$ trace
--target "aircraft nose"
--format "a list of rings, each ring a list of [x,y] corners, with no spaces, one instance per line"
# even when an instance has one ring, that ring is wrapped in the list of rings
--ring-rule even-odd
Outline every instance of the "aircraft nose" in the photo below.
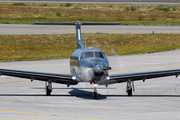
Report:
[[[101,64],[97,64],[94,68],[94,71],[97,73],[101,73],[103,70],[103,66]]]

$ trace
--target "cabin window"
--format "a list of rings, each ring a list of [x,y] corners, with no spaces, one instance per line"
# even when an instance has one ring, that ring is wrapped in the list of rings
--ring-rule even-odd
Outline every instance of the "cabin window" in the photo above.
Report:
[[[93,58],[94,56],[93,52],[85,52],[84,56],[85,54],[84,58]]]
[[[98,58],[104,58],[102,52],[95,52],[95,57]]]

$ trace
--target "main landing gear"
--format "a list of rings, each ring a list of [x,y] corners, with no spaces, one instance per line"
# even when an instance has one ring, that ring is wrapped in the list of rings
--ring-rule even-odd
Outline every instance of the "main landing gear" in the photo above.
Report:
[[[128,96],[132,96],[132,91],[134,91],[135,93],[134,85],[133,81],[129,80],[127,82],[127,87],[126,91]]]
[[[97,99],[97,95],[98,95],[96,87],[98,86],[96,85],[98,84],[94,83],[94,88],[93,95],[94,99]]]
[[[46,96],[50,96],[52,91],[52,84],[50,79],[49,81],[47,81],[45,85],[46,91]]]

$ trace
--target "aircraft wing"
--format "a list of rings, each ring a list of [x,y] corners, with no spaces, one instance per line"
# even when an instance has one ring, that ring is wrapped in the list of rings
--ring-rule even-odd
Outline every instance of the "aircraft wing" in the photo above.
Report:
[[[145,72],[131,73],[123,74],[119,74],[109,75],[107,78],[107,80],[102,81],[97,84],[102,85],[112,84],[126,82],[129,80],[132,81],[136,81],[140,80],[145,81],[147,79],[157,78],[162,77],[172,76],[176,76],[176,77],[180,75],[180,69],[175,69],[171,70],[165,70],[157,71]]]
[[[72,79],[72,75],[60,74],[47,73],[35,72],[26,71],[14,70],[4,69],[0,69],[0,75],[4,75],[16,77],[23,78],[25,78],[33,80],[47,81],[50,80],[53,82],[57,83],[66,84],[74,85],[78,84],[78,81]]]

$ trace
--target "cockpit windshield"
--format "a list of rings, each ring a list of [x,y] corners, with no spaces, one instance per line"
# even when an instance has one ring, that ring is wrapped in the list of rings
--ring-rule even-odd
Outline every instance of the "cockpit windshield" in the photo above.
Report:
[[[81,55],[83,56],[80,57],[81,61],[82,59],[91,58],[104,58],[104,56],[102,52],[83,52],[85,53]]]
[[[94,56],[93,52],[85,52],[84,56],[85,54],[84,58],[93,58]]]
[[[95,52],[95,57],[98,58],[104,58],[102,52]]]

